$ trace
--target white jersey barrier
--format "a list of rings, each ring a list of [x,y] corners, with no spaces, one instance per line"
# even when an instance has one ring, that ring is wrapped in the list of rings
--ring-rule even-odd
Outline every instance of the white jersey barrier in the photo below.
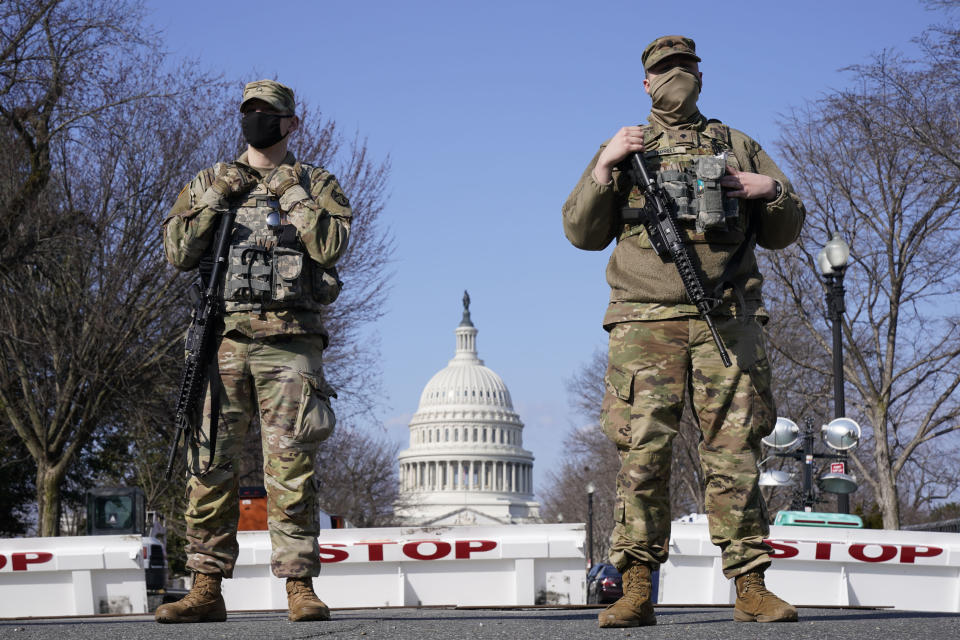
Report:
[[[101,613],[145,613],[148,609],[144,569],[142,538],[138,535],[116,535],[112,536],[92,536],[0,539],[0,618],[38,616],[85,615]]]
[[[773,565],[766,572],[766,585],[778,595],[796,605],[876,606],[919,611],[960,612],[960,534],[910,531],[843,529],[820,527],[772,526],[768,541],[774,549]],[[665,604],[730,604],[736,599],[733,582],[722,577],[720,550],[711,544],[707,524],[673,522],[668,561],[660,569],[659,602]]]
[[[317,594],[330,607],[360,607],[446,605],[482,606],[550,604],[581,604],[585,602],[585,528],[583,523],[539,525],[459,526],[322,530],[319,540],[322,569],[314,584]],[[271,546],[267,532],[239,532],[240,551],[233,579],[223,581],[223,593],[228,610],[256,610],[285,609],[287,605],[284,581],[273,576],[270,567]]]

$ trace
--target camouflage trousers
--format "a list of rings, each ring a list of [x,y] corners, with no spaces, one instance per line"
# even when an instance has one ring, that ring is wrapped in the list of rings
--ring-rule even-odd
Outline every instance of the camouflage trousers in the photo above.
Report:
[[[238,552],[236,535],[239,515],[238,463],[254,410],[259,410],[269,533],[272,545],[271,568],[276,577],[306,577],[319,575],[320,566],[316,536],[319,532],[314,465],[318,444],[332,433],[335,419],[328,400],[332,393],[322,373],[323,338],[318,335],[296,335],[254,340],[232,332],[221,340],[218,351],[219,383],[211,386],[218,392],[219,420],[212,460],[209,438],[213,395],[209,391],[205,400],[203,431],[199,442],[192,442],[189,451],[190,469],[194,471],[187,484],[186,536],[187,568],[198,572],[231,577]]]
[[[716,318],[716,325],[734,364],[725,369],[705,322],[696,317],[658,321],[627,322],[614,325],[609,338],[609,358],[601,420],[602,431],[617,445],[620,461],[610,559],[621,570],[634,560],[657,566],[667,560],[671,521],[669,487],[672,442],[683,410],[685,392],[689,392],[702,438],[699,448],[711,542],[721,548],[724,575],[729,578],[769,563],[770,547],[763,541],[769,532],[767,508],[758,488],[760,441],[775,426],[776,412],[771,389],[771,377],[760,324],[754,319]]]

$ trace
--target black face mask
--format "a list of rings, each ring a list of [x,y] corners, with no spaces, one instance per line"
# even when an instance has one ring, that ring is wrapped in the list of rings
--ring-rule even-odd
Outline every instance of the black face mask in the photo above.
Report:
[[[251,111],[243,114],[241,122],[242,133],[247,142],[253,147],[259,149],[265,149],[279,142],[285,137],[281,132],[281,119],[288,116]]]

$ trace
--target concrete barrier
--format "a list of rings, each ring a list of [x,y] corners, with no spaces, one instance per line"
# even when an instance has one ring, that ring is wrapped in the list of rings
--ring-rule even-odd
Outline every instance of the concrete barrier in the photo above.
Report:
[[[581,604],[585,602],[584,524],[324,530],[319,538],[323,569],[315,584],[318,593],[331,607],[366,607],[432,605],[484,606],[550,604]],[[863,530],[774,526],[769,537],[776,558],[766,577],[769,587],[788,600],[798,605],[877,606],[920,611],[960,612],[960,534],[913,531]],[[142,538],[135,535],[0,539],[0,618],[147,612]],[[719,550],[710,543],[706,524],[674,522],[669,561],[660,568],[659,602],[663,604],[730,604],[736,599],[732,583],[721,576]],[[240,532],[240,551],[234,579],[224,581],[224,594],[229,610],[262,610],[287,608],[283,582],[270,573],[270,544],[267,532]]]
[[[319,537],[323,569],[313,583],[318,594],[330,607],[364,607],[436,605],[494,606],[503,605],[532,605],[537,603],[578,604],[585,603],[585,529],[583,524],[556,524],[548,525],[459,526],[324,530]],[[275,578],[270,571],[270,542],[267,532],[239,532],[240,552],[233,579],[222,582],[228,610],[286,609],[285,581]]]
[[[773,564],[766,574],[768,587],[789,602],[800,605],[873,606],[919,611],[960,612],[960,534],[886,530],[840,529],[822,527],[772,526],[768,542],[775,548]],[[719,549],[711,544],[707,524],[673,522],[668,562],[661,567],[659,601],[664,604],[729,604],[735,600],[733,582],[722,577]]]
[[[94,536],[0,539],[0,618],[33,616],[86,615],[101,613],[146,613],[147,606],[142,539],[140,535],[116,535],[112,536]]]

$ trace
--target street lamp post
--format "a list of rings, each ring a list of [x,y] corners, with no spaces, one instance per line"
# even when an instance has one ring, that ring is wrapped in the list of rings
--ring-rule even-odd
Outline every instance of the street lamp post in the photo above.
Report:
[[[832,238],[821,250],[818,256],[818,265],[827,286],[826,300],[828,312],[832,325],[833,349],[834,413],[834,418],[844,417],[845,411],[844,381],[842,339],[842,319],[845,312],[843,280],[850,252],[849,246],[835,231]],[[847,494],[837,495],[837,509],[839,513],[849,514],[849,498]],[[845,453],[842,461],[846,470]]]
[[[808,419],[805,424],[802,439],[803,485],[803,495],[801,507],[804,511],[811,511],[815,501],[813,485],[814,439],[812,425]]]
[[[593,567],[593,495],[595,491],[595,486],[592,482],[588,482],[586,489],[588,501],[587,508],[587,535],[588,557],[588,569]]]

